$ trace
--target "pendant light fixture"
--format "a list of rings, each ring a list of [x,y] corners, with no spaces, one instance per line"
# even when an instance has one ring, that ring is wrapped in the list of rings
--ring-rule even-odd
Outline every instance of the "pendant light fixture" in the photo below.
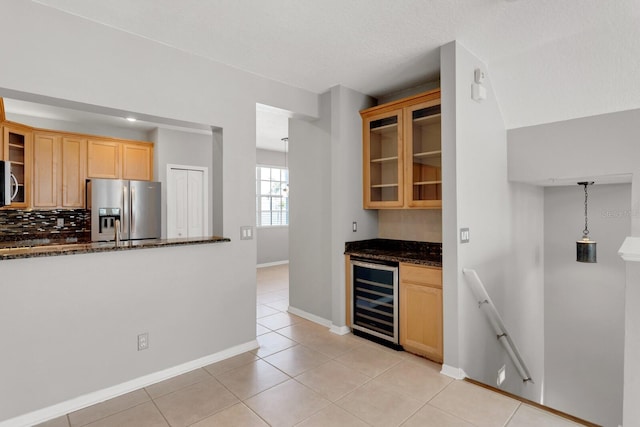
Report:
[[[584,186],[585,199],[584,200],[584,206],[585,224],[582,239],[576,242],[577,254],[577,262],[592,263],[597,263],[596,250],[596,242],[589,238],[588,221],[588,217],[587,213],[588,209],[588,193],[587,189],[589,185],[593,185],[595,182],[579,182],[576,184]]]
[[[288,177],[287,153],[288,155],[288,137],[285,137],[280,140],[284,143],[285,168]],[[288,183],[284,183],[281,188],[281,189],[283,196],[288,197],[289,193],[289,187]]]

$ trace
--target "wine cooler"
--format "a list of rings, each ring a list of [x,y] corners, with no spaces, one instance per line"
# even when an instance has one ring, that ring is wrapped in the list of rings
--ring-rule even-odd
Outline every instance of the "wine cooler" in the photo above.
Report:
[[[365,334],[393,344],[398,345],[398,263],[379,263],[375,261],[351,258],[351,265],[351,295],[352,299],[351,324],[355,335],[361,332]]]

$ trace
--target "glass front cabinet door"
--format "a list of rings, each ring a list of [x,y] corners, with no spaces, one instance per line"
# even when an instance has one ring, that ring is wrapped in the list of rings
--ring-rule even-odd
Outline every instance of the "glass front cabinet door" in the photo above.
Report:
[[[402,139],[403,125],[403,113],[402,108],[390,111],[384,111],[363,118],[363,158],[364,208],[398,208],[403,206],[403,184],[404,184]]]
[[[399,209],[404,208],[437,209],[442,207],[440,97],[440,90],[435,90],[361,111],[363,126],[363,205],[365,209]]]
[[[441,127],[440,100],[438,99],[405,108],[406,122],[405,139],[407,143],[406,149],[405,190],[406,206],[411,207],[434,208],[441,208],[442,192],[441,153]]]
[[[3,128],[4,152],[4,160],[11,161],[11,173],[16,178],[11,187],[12,193],[15,193],[10,206],[12,208],[27,208],[29,203],[31,169],[30,165],[31,159],[31,155],[32,133],[30,129],[17,125],[9,125],[5,124]]]

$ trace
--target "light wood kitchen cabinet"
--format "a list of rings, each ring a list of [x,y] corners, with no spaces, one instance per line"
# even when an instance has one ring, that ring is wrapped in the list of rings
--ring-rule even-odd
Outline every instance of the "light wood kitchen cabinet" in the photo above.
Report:
[[[441,268],[428,267],[401,263],[400,268],[399,311],[400,333],[400,344],[407,351],[424,356],[441,364],[443,356],[442,305],[442,272]]]
[[[100,178],[146,180],[153,180],[153,165],[154,145],[150,142],[112,138],[35,128],[25,125],[4,120],[0,120],[0,160],[10,161],[13,174],[18,181],[17,194],[9,208],[83,208],[85,203],[85,183],[87,178]],[[0,96],[0,119],[4,118],[3,100]]]
[[[3,139],[3,159],[11,162],[11,170],[17,181],[18,185],[16,195],[12,202],[10,208],[25,208],[29,206],[31,193],[31,173],[32,151],[32,143],[33,133],[31,128],[10,122],[5,122],[2,129]]]
[[[102,178],[117,179],[121,178],[121,150],[122,144],[116,141],[99,139],[89,139],[87,143],[87,178]]]
[[[363,114],[363,180],[364,208],[399,208],[403,206],[403,184],[404,176],[402,148],[403,113],[401,109],[386,110],[371,114]]]
[[[61,149],[62,163],[60,203],[62,208],[83,208],[85,203],[85,191],[87,148],[87,139],[71,136],[64,136],[62,139]]]
[[[61,136],[58,134],[54,134],[35,132],[33,142],[33,183],[32,187],[33,191],[33,207],[54,208],[58,206],[58,173],[61,169],[62,165],[60,163]]]
[[[33,180],[33,208],[82,208],[84,204],[84,193],[86,153],[86,139],[58,133],[51,133],[35,132],[34,137],[33,162],[34,167]]]
[[[133,143],[123,143],[122,148],[122,179],[139,180],[146,180],[151,181],[153,178],[153,144]]]
[[[363,123],[363,205],[365,209],[441,208],[441,153],[440,114],[440,90],[438,89],[361,111]]]
[[[405,165],[405,204],[410,208],[441,208],[442,204],[441,144],[441,117],[440,98],[439,93],[437,99],[430,99],[404,108],[405,116]]]
[[[128,142],[119,140],[103,139],[89,139],[87,146],[87,178],[96,178],[126,179],[143,180],[153,180],[153,144],[141,142]]]

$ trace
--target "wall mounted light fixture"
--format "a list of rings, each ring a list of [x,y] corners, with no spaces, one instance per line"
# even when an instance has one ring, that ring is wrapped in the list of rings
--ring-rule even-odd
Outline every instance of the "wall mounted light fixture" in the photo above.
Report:
[[[584,208],[585,224],[582,239],[576,242],[577,256],[577,262],[592,263],[597,263],[596,248],[596,242],[589,238],[588,221],[588,191],[587,189],[589,185],[593,185],[595,183],[590,181],[591,182],[579,182],[576,184],[584,186],[585,199],[584,200]]]
[[[480,68],[474,69],[474,82],[472,85],[472,99],[478,102],[485,100],[487,96],[487,92],[485,87],[482,84],[485,78],[485,74]]]

